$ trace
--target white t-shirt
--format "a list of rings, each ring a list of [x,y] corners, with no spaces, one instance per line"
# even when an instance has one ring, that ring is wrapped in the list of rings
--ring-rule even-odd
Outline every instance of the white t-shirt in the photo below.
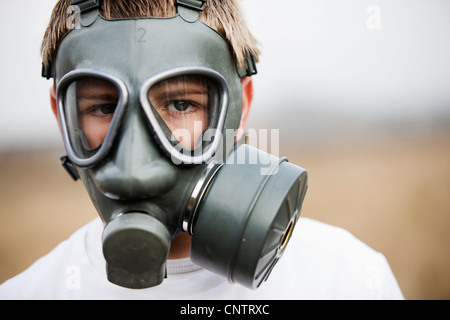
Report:
[[[307,218],[300,218],[284,254],[273,270],[268,280],[258,289],[253,291],[237,284],[230,284],[228,280],[196,266],[189,259],[169,260],[167,264],[168,276],[161,285],[151,288],[135,290],[121,287],[108,282],[106,277],[105,264],[101,247],[101,236],[103,228],[100,219],[96,219],[76,232],[47,255],[37,261],[25,271],[0,285],[0,299],[206,299],[230,300],[245,299],[286,299],[403,299],[403,295],[393,274],[384,256],[376,252],[343,229],[332,226]]]

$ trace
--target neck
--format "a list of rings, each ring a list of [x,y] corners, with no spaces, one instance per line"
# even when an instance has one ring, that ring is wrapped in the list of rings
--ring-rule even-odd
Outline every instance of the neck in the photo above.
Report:
[[[177,236],[173,239],[169,253],[168,258],[169,259],[181,259],[186,258],[190,256],[190,249],[192,237],[187,233],[186,232],[182,232]]]

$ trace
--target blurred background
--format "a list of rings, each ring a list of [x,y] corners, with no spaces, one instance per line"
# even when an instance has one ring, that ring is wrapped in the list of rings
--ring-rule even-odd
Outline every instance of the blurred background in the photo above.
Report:
[[[280,142],[276,152],[309,171],[309,188],[301,215],[345,228],[373,248],[386,256],[406,299],[450,299],[450,104],[450,2],[446,0],[288,0],[280,1],[258,0],[241,0],[250,27],[260,43],[262,52],[257,75],[254,79],[255,97],[248,127],[259,129],[279,129]],[[41,78],[40,42],[56,0],[0,2],[1,65],[0,110],[0,283],[22,271],[88,221],[97,216],[81,182],[74,183],[60,166],[59,157],[64,153],[58,127],[50,108],[48,93],[51,82]]]

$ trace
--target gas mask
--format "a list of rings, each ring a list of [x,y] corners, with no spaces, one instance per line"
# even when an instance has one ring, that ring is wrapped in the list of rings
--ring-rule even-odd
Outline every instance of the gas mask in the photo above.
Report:
[[[190,258],[195,264],[252,289],[259,287],[267,278],[284,251],[297,221],[307,187],[307,174],[304,169],[245,144],[238,145],[234,135],[240,124],[242,104],[241,77],[255,73],[254,62],[250,57],[248,70],[239,70],[228,43],[220,34],[197,19],[205,1],[177,1],[177,13],[174,17],[107,20],[98,11],[98,1],[75,1],[81,12],[80,23],[64,37],[59,46],[56,57],[43,75],[55,78],[57,86],[57,100],[60,125],[67,156],[63,162],[73,177],[81,178],[104,224],[102,240],[108,281],[124,287],[138,289],[159,285],[166,276],[166,263],[172,240],[181,232],[188,232],[192,237]]]

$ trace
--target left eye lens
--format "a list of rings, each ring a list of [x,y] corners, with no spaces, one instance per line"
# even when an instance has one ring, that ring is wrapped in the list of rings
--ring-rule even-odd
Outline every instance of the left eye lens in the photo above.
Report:
[[[174,145],[180,144],[182,148],[192,149],[202,144],[202,133],[207,129],[216,126],[218,110],[219,93],[220,91],[216,82],[208,77],[197,75],[184,75],[163,80],[151,86],[147,93],[147,98],[151,107],[151,111],[159,121],[158,125],[163,128],[167,139]]]

